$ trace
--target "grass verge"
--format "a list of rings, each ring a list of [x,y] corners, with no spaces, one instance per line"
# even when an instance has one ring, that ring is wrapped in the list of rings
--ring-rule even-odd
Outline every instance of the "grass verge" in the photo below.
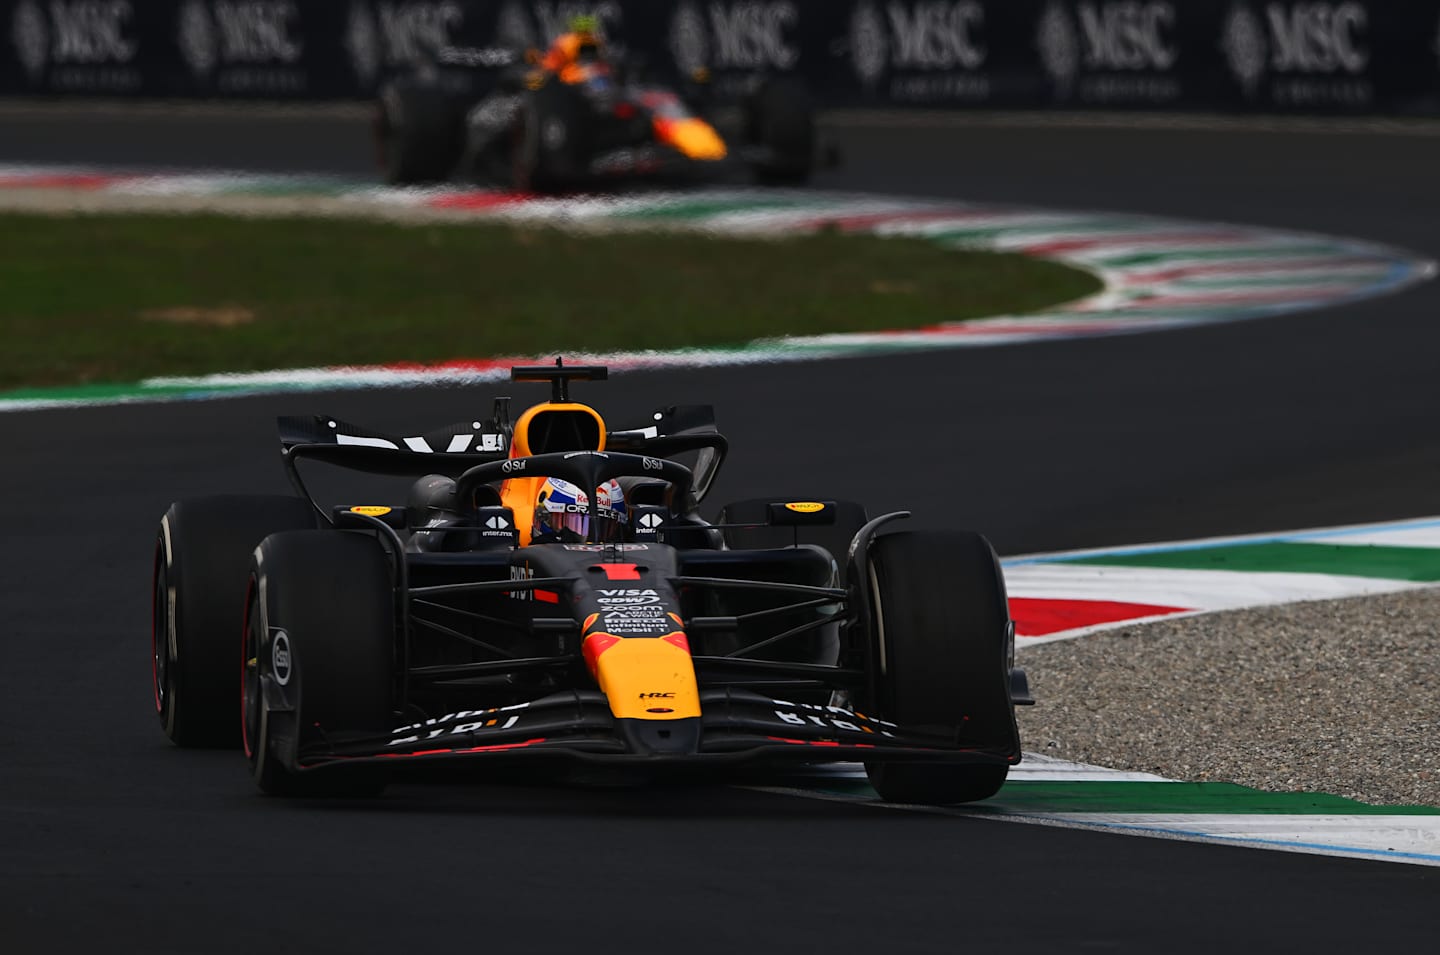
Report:
[[[1100,283],[1085,272],[1019,255],[947,250],[927,241],[828,234],[770,240],[741,240],[672,232],[595,235],[488,223],[411,225],[312,219],[240,219],[217,216],[39,216],[0,214],[0,325],[10,333],[0,356],[0,389],[129,380],[152,376],[300,367],[734,344],[765,337],[920,327],[938,322],[1037,310],[1096,292]]]

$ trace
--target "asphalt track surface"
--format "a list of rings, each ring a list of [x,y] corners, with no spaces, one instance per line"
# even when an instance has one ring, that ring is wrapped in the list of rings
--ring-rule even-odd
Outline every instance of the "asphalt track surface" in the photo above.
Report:
[[[432,389],[45,412],[3,416],[5,665],[0,670],[0,948],[7,952],[125,950],[153,952],[502,950],[855,951],[1370,950],[1431,940],[1440,870],[1143,839],[717,789],[579,790],[538,786],[406,783],[378,802],[291,805],[255,795],[235,754],[175,751],[153,725],[147,669],[149,563],[155,523],[170,499],[222,489],[285,490],[270,425],[274,414],[312,409],[395,429],[444,423],[488,406],[491,392]],[[716,496],[803,492],[858,498],[875,509],[911,507],[929,524],[979,527],[1008,553],[1387,519],[1440,512],[1440,287],[1433,283],[1391,298],[1309,315],[1152,335],[738,370],[652,372],[585,389],[618,424],[663,401],[713,401],[737,447]],[[821,186],[1143,212],[1318,230],[1390,242],[1440,257],[1439,138],[1401,136],[965,127],[836,131],[848,161]],[[106,120],[0,118],[0,161],[93,162],[367,173],[365,128],[354,121],[150,118]]]

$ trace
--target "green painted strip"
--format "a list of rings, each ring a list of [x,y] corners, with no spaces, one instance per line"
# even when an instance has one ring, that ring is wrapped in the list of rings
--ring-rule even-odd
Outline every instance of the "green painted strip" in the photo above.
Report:
[[[611,217],[625,219],[691,219],[733,213],[771,211],[791,209],[815,204],[814,202],[797,199],[764,199],[754,198],[732,199],[711,199],[703,198],[659,202],[637,208],[625,208],[616,210]]]
[[[1196,289],[1269,288],[1348,286],[1368,278],[1381,278],[1388,270],[1386,266],[1378,265],[1362,274],[1352,272],[1336,275],[1328,275],[1310,270],[1284,275],[1250,278],[1235,276],[1224,276],[1213,278],[1184,280],[1174,283],[1175,288]],[[1283,268],[1283,264],[1277,264],[1277,270]]]
[[[281,197],[301,196],[306,197],[339,197],[354,193],[353,187],[322,181],[297,181],[293,182],[282,181],[232,186],[221,186],[218,192],[222,194],[230,194]]]
[[[136,397],[142,393],[152,395],[189,393],[198,390],[210,391],[215,389],[212,385],[201,389],[189,387],[163,387],[149,386],[142,382],[105,383],[47,388],[26,388],[3,392],[3,399],[7,401],[59,400],[66,401],[97,401],[111,399]]]
[[[1440,548],[1394,547],[1387,546],[1273,542],[1209,547],[1127,555],[1105,555],[1063,561],[1076,564],[1251,572],[1319,573],[1421,582],[1440,582]]]
[[[1319,243],[1300,245],[1229,246],[1198,248],[1186,248],[1177,241],[1176,246],[1159,251],[1101,258],[1090,260],[1091,264],[1108,268],[1124,268],[1163,264],[1177,259],[1194,260],[1228,260],[1275,259],[1279,265],[1285,257],[1292,257],[1339,254],[1336,245]]]
[[[1267,792],[1229,783],[1150,782],[1092,782],[1078,783],[1019,781],[1006,784],[993,800],[976,806],[983,809],[987,804],[1006,811],[1186,814],[1380,815],[1440,815],[1440,808],[1405,806],[1375,806],[1342,797],[1319,793],[1287,793]]]
[[[1217,320],[1254,315],[1257,307],[1250,305],[1192,303],[1183,305],[1170,306],[1164,309],[1131,309],[1127,306],[1124,310],[1087,312],[1077,310],[1030,314],[1022,317],[1029,318],[1044,317],[1076,322],[1094,319],[1119,328],[1126,323],[1158,320],[1191,324],[1202,321]],[[983,330],[986,319],[967,323]],[[1132,298],[1127,296],[1123,299],[1127,302],[1141,299],[1138,295]]]
[[[1088,236],[1098,233],[1117,233],[1140,232],[1144,227],[1153,230],[1154,226],[1142,227],[1105,220],[1080,220],[1045,223],[1022,222],[1016,224],[987,225],[970,228],[958,226],[939,231],[928,231],[924,233],[924,238],[953,246],[964,246],[970,243],[980,242],[989,244],[1001,239],[1052,236],[1074,233],[1077,237]]]
[[[1440,808],[1413,806],[1377,806],[1323,793],[1289,793],[1267,792],[1229,783],[1012,781],[1005,784],[994,798],[963,807],[975,811],[1042,813],[1087,813],[1252,815],[1345,815],[1349,816],[1440,815]],[[871,799],[879,797],[865,779],[828,779],[806,787],[817,792]]]

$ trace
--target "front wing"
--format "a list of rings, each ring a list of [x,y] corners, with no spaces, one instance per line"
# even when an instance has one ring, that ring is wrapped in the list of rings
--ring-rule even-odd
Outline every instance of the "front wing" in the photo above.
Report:
[[[584,174],[590,181],[608,181],[630,179],[662,179],[671,178],[710,179],[732,174],[743,168],[742,164],[731,158],[715,160],[691,159],[671,148],[655,143],[644,143],[605,151],[591,158]]]
[[[649,727],[689,729],[696,743],[682,751],[647,747],[639,741],[653,736],[633,733],[611,714],[607,700],[598,690],[558,693],[528,703],[481,711],[463,711],[397,728],[386,738],[350,738],[335,734],[325,743],[301,747],[294,768],[301,772],[357,763],[400,764],[494,757],[535,757],[625,765],[693,767],[753,762],[914,761],[1003,765],[1019,763],[1020,754],[964,746],[840,707],[788,702],[741,689],[703,690],[698,727],[681,727],[694,720],[642,721]]]

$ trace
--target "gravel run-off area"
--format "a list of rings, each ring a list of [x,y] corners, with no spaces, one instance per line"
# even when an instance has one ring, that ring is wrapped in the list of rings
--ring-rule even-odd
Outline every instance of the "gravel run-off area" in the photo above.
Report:
[[[1018,663],[1027,670],[1037,705],[1019,710],[1022,741],[1027,752],[1190,781],[1232,782],[1264,790],[1324,792],[1375,804],[1440,806],[1440,588],[1426,588],[1382,596],[1311,602],[1198,616],[1125,628],[1020,650]]]

